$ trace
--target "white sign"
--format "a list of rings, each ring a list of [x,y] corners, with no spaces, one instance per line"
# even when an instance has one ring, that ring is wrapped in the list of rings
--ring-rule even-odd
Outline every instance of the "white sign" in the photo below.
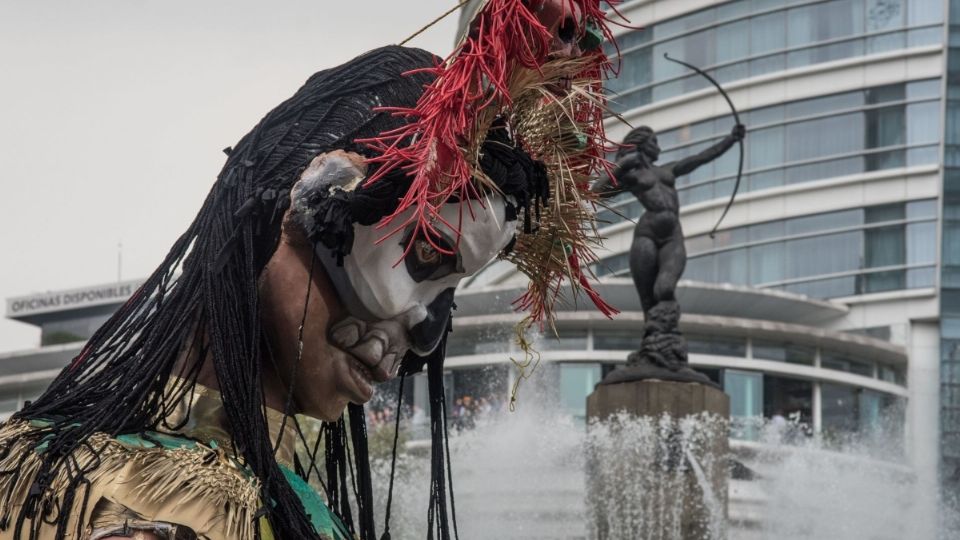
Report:
[[[111,284],[60,291],[42,293],[8,299],[6,316],[14,319],[36,314],[70,310],[106,304],[123,303],[142,285],[143,280],[134,280]]]

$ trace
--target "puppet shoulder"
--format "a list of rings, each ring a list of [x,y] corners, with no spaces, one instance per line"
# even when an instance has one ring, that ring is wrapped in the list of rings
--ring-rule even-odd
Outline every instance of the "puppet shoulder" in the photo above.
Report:
[[[66,539],[106,537],[125,527],[151,531],[166,540],[184,540],[194,538],[254,540],[261,503],[259,482],[242,464],[219,448],[194,441],[157,433],[112,437],[98,432],[91,436],[72,453],[68,466],[60,467],[50,479],[41,472],[46,444],[42,423],[15,421],[0,427],[0,443],[4,449],[0,463],[0,493],[5,494],[0,502],[0,540],[13,537],[17,527],[24,533],[31,528],[36,528],[40,540],[56,537],[56,527],[51,513],[69,511]],[[24,509],[25,520],[18,519]]]

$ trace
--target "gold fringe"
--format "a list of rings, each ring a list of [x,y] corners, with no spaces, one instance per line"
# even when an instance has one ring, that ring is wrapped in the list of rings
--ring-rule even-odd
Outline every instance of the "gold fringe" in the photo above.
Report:
[[[132,447],[101,433],[92,436],[72,454],[69,464],[61,467],[41,501],[57,509],[70,474],[99,463],[86,477],[90,484],[87,508],[83,508],[83,491],[78,491],[73,508],[59,510],[70,512],[67,537],[72,538],[82,518],[84,531],[89,529],[92,509],[101,497],[108,497],[153,521],[162,521],[187,526],[214,539],[254,540],[256,521],[254,517],[261,504],[259,483],[243,466],[220,450],[198,444],[177,449]],[[42,454],[36,451],[37,440],[29,434],[35,429],[25,422],[10,422],[0,428],[0,443],[10,449],[0,463],[0,471],[17,471],[0,477],[0,494],[12,493],[0,511],[10,514],[13,524],[20,508],[26,501],[41,464]],[[43,523],[40,538],[53,537],[57,525]],[[9,530],[0,533],[0,538],[13,531]],[[22,465],[16,466],[26,455]]]

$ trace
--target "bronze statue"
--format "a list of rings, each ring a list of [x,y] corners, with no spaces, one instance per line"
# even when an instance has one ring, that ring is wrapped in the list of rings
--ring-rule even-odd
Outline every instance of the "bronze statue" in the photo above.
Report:
[[[632,129],[623,141],[623,146],[617,155],[612,177],[604,176],[594,184],[593,190],[606,197],[629,191],[638,199],[645,211],[636,224],[630,252],[630,270],[641,300],[645,321],[644,333],[641,348],[628,359],[630,379],[651,377],[650,372],[670,371],[669,378],[703,382],[704,376],[688,368],[686,343],[679,331],[680,309],[675,296],[676,286],[685,268],[686,258],[683,233],[679,217],[679,201],[676,189],[676,177],[691,173],[699,167],[718,158],[746,135],[745,127],[738,122],[727,137],[696,155],[660,166],[654,164],[661,152],[655,132],[647,126]],[[618,375],[610,374],[617,380],[604,382],[622,382],[626,373]]]

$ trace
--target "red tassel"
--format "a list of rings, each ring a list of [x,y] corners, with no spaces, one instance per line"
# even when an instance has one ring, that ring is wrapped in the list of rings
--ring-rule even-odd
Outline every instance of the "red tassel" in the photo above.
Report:
[[[384,132],[377,137],[355,141],[367,145],[379,155],[367,161],[378,166],[377,172],[368,179],[368,183],[376,182],[393,170],[399,169],[413,176],[412,184],[394,213],[384,219],[377,227],[386,229],[384,239],[413,225],[413,237],[422,237],[431,243],[439,236],[435,223],[442,223],[454,231],[459,243],[459,228],[443,219],[439,209],[454,196],[459,200],[482,199],[463,151],[464,142],[477,136],[478,113],[490,106],[503,110],[511,106],[511,97],[507,86],[510,76],[518,69],[538,70],[548,59],[553,37],[523,0],[490,0],[474,20],[473,31],[443,63],[426,70],[436,76],[413,108],[385,108],[379,109],[410,120],[404,127]],[[585,20],[597,24],[607,40],[614,41],[598,0],[568,0],[570,12],[578,7]],[[581,76],[596,80],[599,89],[604,74],[612,68],[602,49],[588,53],[595,59]],[[604,167],[604,145],[591,142],[596,147],[589,150],[591,168]],[[595,132],[603,135],[602,109],[581,111],[595,127]],[[520,305],[535,309],[534,318],[539,321],[547,308],[530,298],[518,299]],[[615,312],[586,284],[584,288],[600,309],[606,313]],[[397,217],[413,207],[413,212],[400,223],[395,223]],[[451,253],[450,249],[437,245],[432,246],[440,252]]]
[[[573,278],[577,280],[585,293],[587,294],[601,313],[610,318],[619,313],[618,309],[604,301],[597,291],[593,287],[589,280],[581,268],[579,255],[575,251],[568,257],[568,261],[572,270]]]

